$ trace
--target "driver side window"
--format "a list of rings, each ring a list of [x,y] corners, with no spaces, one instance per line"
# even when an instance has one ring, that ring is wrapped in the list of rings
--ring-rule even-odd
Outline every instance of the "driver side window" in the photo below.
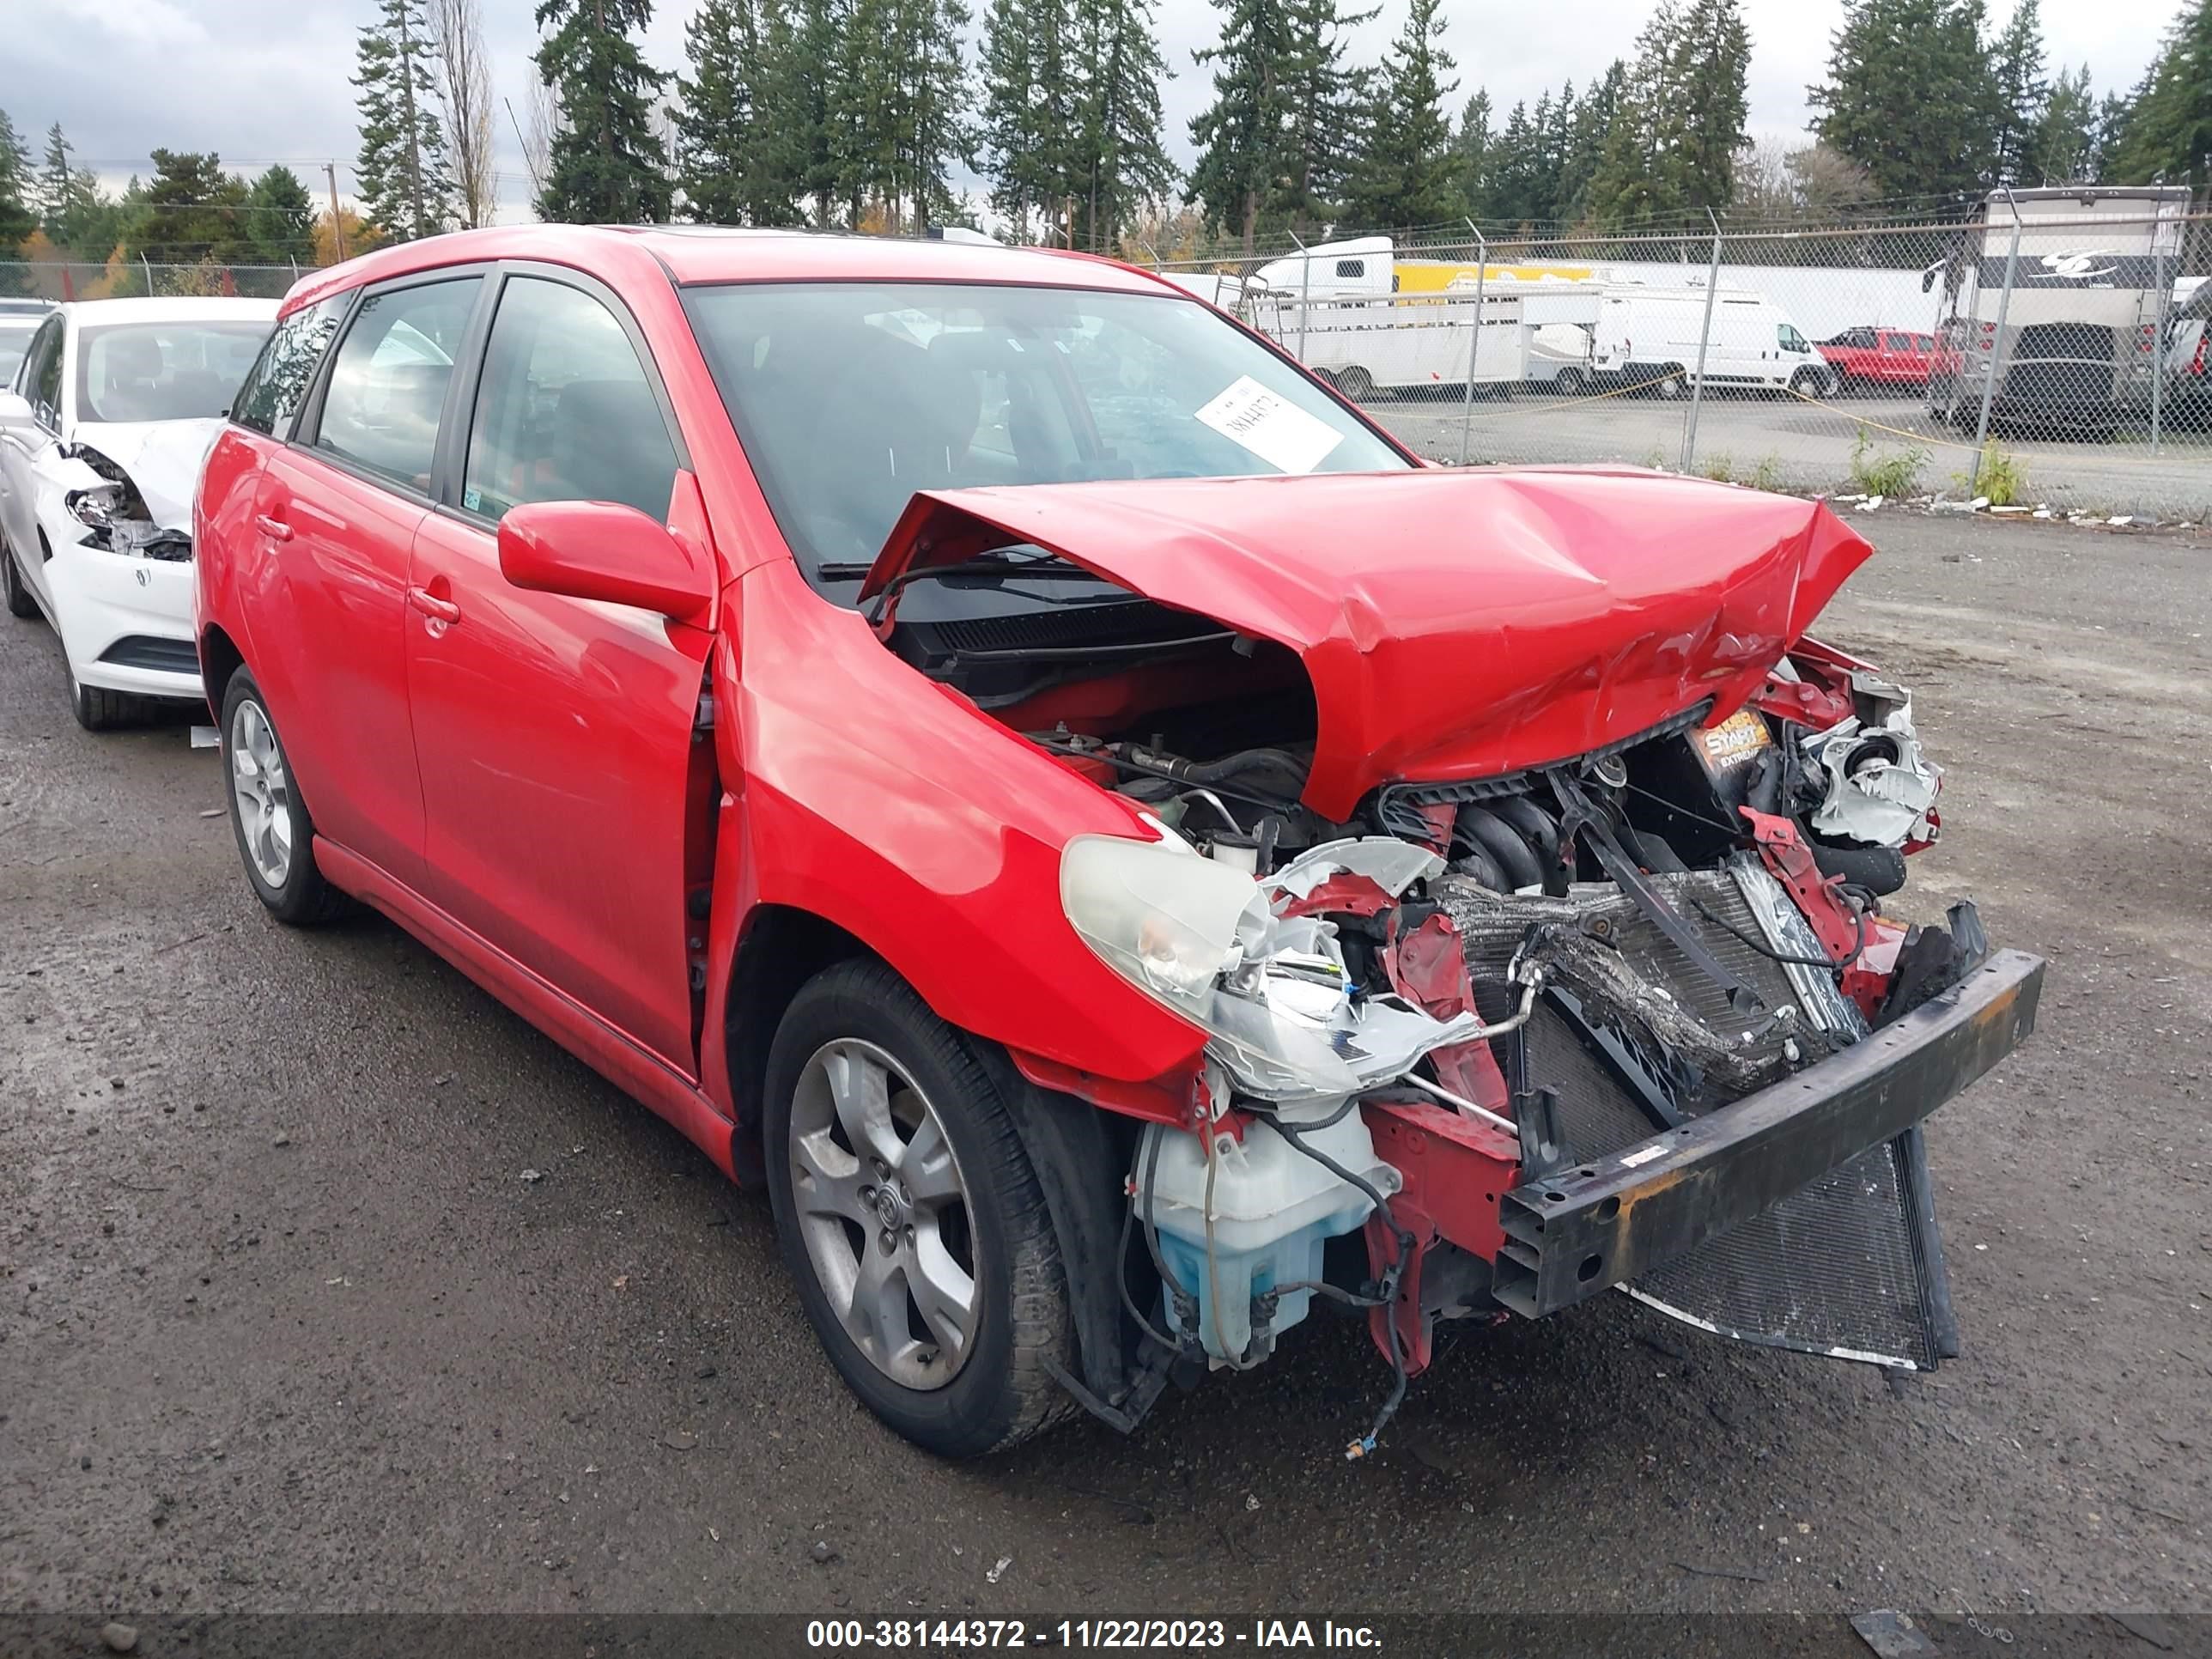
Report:
[[[461,506],[495,520],[517,505],[547,501],[597,501],[631,506],[665,524],[669,513],[678,459],[654,389],[623,326],[595,297],[562,283],[517,276],[503,289],[490,335],[470,432]]]

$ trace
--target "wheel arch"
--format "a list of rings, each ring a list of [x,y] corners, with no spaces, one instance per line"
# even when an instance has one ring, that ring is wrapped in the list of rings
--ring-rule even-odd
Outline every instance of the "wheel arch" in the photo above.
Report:
[[[233,676],[246,665],[243,654],[221,624],[210,623],[201,629],[198,647],[204,701],[219,727],[223,693]]]
[[[1084,1385],[1095,1399],[1119,1402],[1129,1395],[1136,1362],[1135,1331],[1124,1319],[1117,1278],[1122,1184],[1136,1141],[1138,1122],[1073,1096],[1042,1088],[1024,1077],[1002,1044],[946,1021],[969,1046],[1013,1110],[1014,1124],[1060,1237]],[[750,912],[732,958],[721,1014],[725,1069],[733,1109],[730,1164],[741,1184],[757,1188],[766,1181],[765,1094],[770,1048],[783,1018],[804,984],[836,963],[856,959],[880,963],[929,1005],[922,988],[855,933],[817,913],[790,904],[762,902]]]

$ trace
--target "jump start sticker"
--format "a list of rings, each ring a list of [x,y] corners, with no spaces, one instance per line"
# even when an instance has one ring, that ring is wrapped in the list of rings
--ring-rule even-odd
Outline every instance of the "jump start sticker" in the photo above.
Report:
[[[1343,434],[1245,375],[1196,411],[1195,418],[1231,440],[1266,463],[1287,474],[1310,474],[1342,441]]]

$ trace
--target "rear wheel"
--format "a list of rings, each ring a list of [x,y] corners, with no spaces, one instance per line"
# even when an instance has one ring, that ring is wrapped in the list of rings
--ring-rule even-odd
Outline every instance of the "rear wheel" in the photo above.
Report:
[[[309,927],[343,912],[344,898],[323,878],[313,857],[313,823],[297,790],[272,717],[251,673],[242,668],[233,674],[223,696],[221,729],[229,817],[250,885],[264,906],[282,922]]]
[[[1076,1359],[1060,1242],[1006,1099],[966,1037],[938,1018],[900,977],[879,962],[854,960],[830,967],[799,991],[777,1031],[768,1063],[765,1122],[769,1182],[782,1251],[818,1338],[847,1384],[891,1429],[946,1457],[975,1457],[1028,1437],[1065,1415],[1071,1403],[1046,1368],[1048,1359],[1071,1368]]]
[[[1338,389],[1347,398],[1356,402],[1364,402],[1373,398],[1376,391],[1376,385],[1370,372],[1360,367],[1353,366],[1341,370],[1337,378]]]
[[[40,612],[15,553],[3,532],[0,530],[0,597],[4,597],[8,614],[18,619],[31,619],[39,617]]]
[[[1688,388],[1686,376],[1678,366],[1670,365],[1651,372],[1650,388],[1655,397],[1668,400],[1678,400],[1686,395]]]
[[[1553,386],[1559,394],[1571,398],[1580,396],[1584,389],[1584,376],[1580,369],[1570,368],[1563,369],[1554,377]]]

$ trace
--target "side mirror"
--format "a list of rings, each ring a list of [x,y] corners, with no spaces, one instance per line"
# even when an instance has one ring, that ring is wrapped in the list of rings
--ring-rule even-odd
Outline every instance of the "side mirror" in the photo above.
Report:
[[[27,399],[10,391],[0,389],[0,428],[28,427],[35,424],[35,418],[31,406]]]
[[[502,519],[497,536],[501,572],[515,586],[653,610],[677,621],[695,622],[708,611],[714,592],[714,575],[704,559],[687,550],[664,526],[632,507],[595,501],[550,501],[517,506]]]

